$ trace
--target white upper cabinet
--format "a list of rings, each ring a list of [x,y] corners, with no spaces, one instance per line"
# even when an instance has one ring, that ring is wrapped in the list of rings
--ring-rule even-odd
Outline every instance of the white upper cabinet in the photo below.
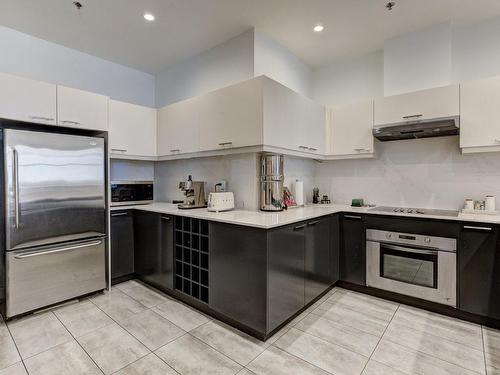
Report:
[[[69,127],[108,131],[108,97],[93,93],[63,86],[57,86],[57,111],[58,117],[57,121],[58,125]]]
[[[500,151],[500,77],[486,79],[468,82],[461,85],[460,132],[460,145],[464,153],[471,152],[496,151]]]
[[[56,125],[56,85],[24,78],[2,73],[0,73],[0,117],[3,118],[45,124],[52,125]]]
[[[301,153],[310,154],[324,154],[326,145],[326,112],[325,107],[268,78],[263,77],[263,111],[264,133],[264,145],[269,146],[276,147],[290,150]]]
[[[199,97],[200,119],[200,151],[206,151],[260,145],[262,144],[262,84],[260,79],[253,79],[217,90]]]
[[[368,101],[359,102],[332,109],[329,126],[330,132],[330,146],[329,155],[334,156],[345,157],[350,156],[357,157],[364,156],[372,156],[374,152],[374,147],[373,126],[374,122],[373,111],[373,100]]]
[[[199,98],[192,98],[162,108],[158,110],[158,141],[157,146],[158,152],[158,156],[164,156],[189,153],[197,152],[200,150],[199,143],[200,136],[199,131]]]
[[[112,155],[124,155],[132,157],[152,157],[156,156],[156,136],[157,128],[156,124],[157,118],[157,112],[155,108],[146,107],[118,101],[109,100],[109,147]]]
[[[428,119],[455,116],[459,115],[459,85],[447,86],[380,98],[375,100],[374,115],[375,126],[384,125],[422,119]]]

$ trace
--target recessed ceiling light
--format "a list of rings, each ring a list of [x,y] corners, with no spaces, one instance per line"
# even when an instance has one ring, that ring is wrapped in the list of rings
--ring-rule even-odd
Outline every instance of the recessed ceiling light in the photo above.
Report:
[[[314,26],[313,30],[315,31],[313,32],[320,32],[324,30],[324,26],[320,24],[316,24],[318,25]]]
[[[143,17],[148,21],[154,21],[155,19],[154,15],[150,13],[145,13]]]

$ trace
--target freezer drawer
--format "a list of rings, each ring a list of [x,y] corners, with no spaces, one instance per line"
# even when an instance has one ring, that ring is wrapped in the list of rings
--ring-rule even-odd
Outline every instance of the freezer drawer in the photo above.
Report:
[[[8,318],[20,314],[65,300],[106,288],[105,271],[105,237],[92,240],[68,243],[61,245],[36,249],[6,252],[7,291],[6,296],[6,313]]]

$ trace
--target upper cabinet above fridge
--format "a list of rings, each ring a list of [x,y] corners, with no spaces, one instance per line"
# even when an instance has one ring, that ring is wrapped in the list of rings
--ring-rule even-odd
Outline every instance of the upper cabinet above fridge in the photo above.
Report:
[[[0,73],[0,118],[52,125],[56,125],[56,85],[48,83],[24,78],[3,73]]]
[[[435,119],[457,117],[460,113],[460,94],[459,85],[447,86],[418,91],[375,99],[374,110],[374,127],[397,124],[413,121],[422,121]]]
[[[57,86],[57,109],[58,119],[57,124],[62,126],[106,131],[108,128],[108,97],[102,95],[63,86]]]

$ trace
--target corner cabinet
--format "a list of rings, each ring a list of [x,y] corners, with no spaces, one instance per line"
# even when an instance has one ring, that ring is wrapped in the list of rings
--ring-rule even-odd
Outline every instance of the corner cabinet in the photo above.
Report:
[[[486,79],[468,82],[461,84],[460,127],[460,145],[463,153],[482,152],[500,151],[500,124],[498,124],[500,117],[500,77]]]
[[[374,124],[375,126],[399,123],[407,121],[456,116],[460,115],[460,92],[458,84],[449,86],[435,88],[397,95],[384,97],[379,99],[375,99],[374,108]]]
[[[459,309],[468,312],[484,316],[489,318],[500,319],[500,227],[496,225],[489,225],[478,223],[464,223],[461,230],[458,253],[459,281]]]
[[[339,158],[339,159],[348,158],[367,158],[375,156],[373,131],[374,119],[374,103],[372,99],[369,101],[355,103],[331,109],[330,114],[329,129],[330,148],[326,154],[332,159]]]
[[[57,86],[57,124],[62,126],[95,130],[108,131],[108,97],[102,95],[63,86]]]
[[[156,124],[157,116],[157,112],[155,108],[146,107],[113,100],[109,100],[109,140],[111,157],[144,158],[156,158],[156,136],[157,128]]]
[[[0,118],[52,125],[56,125],[56,85],[15,76],[3,73],[0,73]]]

